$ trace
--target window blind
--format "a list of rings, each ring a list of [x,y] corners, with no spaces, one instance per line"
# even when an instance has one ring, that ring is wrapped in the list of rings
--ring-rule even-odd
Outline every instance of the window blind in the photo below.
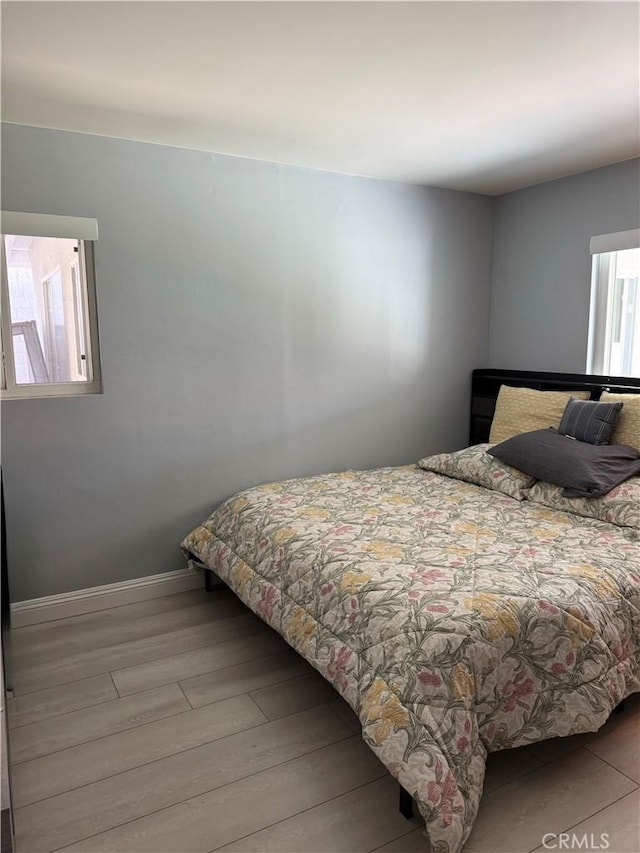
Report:
[[[640,229],[633,229],[626,231],[618,232],[596,236],[592,237],[590,241],[590,250],[591,254],[599,254],[636,248],[640,248]]]

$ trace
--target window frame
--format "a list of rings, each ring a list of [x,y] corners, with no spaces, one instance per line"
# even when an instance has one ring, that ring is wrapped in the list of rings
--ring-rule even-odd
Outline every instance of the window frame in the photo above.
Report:
[[[80,274],[80,249],[77,256],[70,263],[70,273],[72,284],[72,295],[73,309],[76,316],[81,318],[82,322],[75,325],[77,373],[83,376],[88,382],[88,371],[90,364],[88,354],[91,341],[87,339],[87,330],[89,319],[89,312],[87,304],[87,296],[82,286],[82,278]]]
[[[610,342],[607,335],[609,324],[609,297],[611,289],[615,283],[613,276],[616,266],[613,255],[625,250],[640,248],[640,229],[634,229],[629,231],[607,234],[591,238],[590,248],[592,259],[586,366],[586,373],[593,375],[610,375]]]
[[[86,363],[91,372],[91,381],[56,382],[19,384],[15,381],[15,368],[10,311],[9,294],[4,233],[0,236],[1,247],[0,262],[0,293],[2,310],[0,323],[2,346],[2,378],[0,390],[1,401],[15,399],[35,399],[92,395],[103,393],[101,366],[95,278],[94,241],[80,238],[71,238],[78,240],[78,271],[84,270],[85,287],[78,286],[83,296],[82,316],[86,325]]]

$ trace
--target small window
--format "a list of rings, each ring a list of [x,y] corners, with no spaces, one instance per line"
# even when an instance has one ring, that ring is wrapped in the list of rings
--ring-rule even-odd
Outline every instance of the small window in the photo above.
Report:
[[[612,376],[640,377],[640,231],[632,231],[592,238],[591,245],[593,257],[592,266],[592,285],[587,370],[591,373]]]
[[[95,220],[25,214],[2,213],[2,398],[17,398],[101,393],[93,258],[93,243],[98,234]]]

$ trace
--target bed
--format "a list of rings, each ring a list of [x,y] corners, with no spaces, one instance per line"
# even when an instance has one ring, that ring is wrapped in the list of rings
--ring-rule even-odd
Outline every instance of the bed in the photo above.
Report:
[[[466,842],[479,807],[487,753],[550,738],[597,730],[625,697],[640,689],[640,477],[633,477],[601,499],[564,498],[557,487],[534,480],[485,453],[498,390],[503,384],[547,390],[571,390],[597,399],[604,388],[617,393],[640,394],[640,380],[486,370],[473,372],[470,447],[457,453],[426,457],[419,465],[337,473],[262,485],[234,495],[185,538],[181,548],[211,570],[328,680],[359,715],[364,739],[418,806],[434,853],[458,853]]]

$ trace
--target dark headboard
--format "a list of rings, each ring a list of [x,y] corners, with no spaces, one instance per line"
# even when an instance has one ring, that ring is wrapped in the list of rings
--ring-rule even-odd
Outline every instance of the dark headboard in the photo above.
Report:
[[[525,387],[549,391],[589,391],[591,399],[597,400],[604,389],[616,393],[640,393],[640,378],[614,377],[581,374],[485,369],[473,370],[470,424],[470,445],[488,441],[497,398],[500,386],[504,384],[517,387]]]

